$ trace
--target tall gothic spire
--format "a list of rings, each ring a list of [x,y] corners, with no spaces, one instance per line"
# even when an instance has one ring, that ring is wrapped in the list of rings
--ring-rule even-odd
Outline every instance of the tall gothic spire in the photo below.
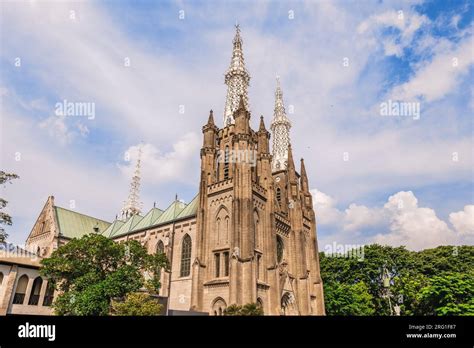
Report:
[[[141,214],[141,204],[139,200],[139,195],[141,175],[140,168],[141,170],[141,161],[142,145],[140,144],[138,152],[138,156],[134,173],[130,187],[130,191],[129,193],[128,200],[124,202],[124,205],[121,211],[121,219],[125,220],[134,215]]]
[[[283,94],[280,85],[280,80],[277,76],[277,87],[275,93],[275,101],[274,114],[271,126],[271,130],[273,134],[273,145],[272,149],[273,153],[272,167],[272,171],[276,171],[286,169],[288,161],[288,147],[290,144],[289,132],[291,127],[291,124],[286,114],[283,99]]]
[[[239,25],[236,25],[236,33],[233,42],[233,49],[231,63],[225,74],[225,83],[227,86],[227,94],[224,113],[224,127],[234,123],[233,113],[238,109],[239,105],[240,96],[242,96],[247,110],[249,111],[247,90],[249,85],[250,76],[245,67],[242,46],[242,39],[240,35],[240,29]]]

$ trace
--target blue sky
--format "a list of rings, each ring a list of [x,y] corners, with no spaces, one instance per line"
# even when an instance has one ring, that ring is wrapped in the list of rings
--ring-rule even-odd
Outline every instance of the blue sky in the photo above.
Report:
[[[229,63],[235,22],[241,25],[247,67],[251,76],[249,98],[254,128],[262,114],[268,127],[273,113],[275,76],[280,74],[286,107],[293,106],[291,138],[296,158],[304,157],[314,195],[320,245],[335,243],[384,243],[418,249],[444,244],[470,244],[474,243],[473,153],[473,99],[472,6],[469,1],[226,1],[150,1],[34,2],[2,3],[0,72],[1,112],[1,168],[18,174],[22,178],[2,189],[15,224],[7,229],[12,242],[23,243],[49,194],[55,195],[56,204],[111,221],[119,211],[127,195],[138,143],[144,142],[142,197],[145,211],[155,203],[164,209],[176,195],[188,202],[197,192],[201,127],[212,107],[220,126],[226,91],[223,75]],[[64,100],[95,102],[96,118],[56,116],[54,105]],[[380,104],[391,100],[420,103],[420,118],[380,116]],[[131,153],[132,162],[124,161],[124,153]]]

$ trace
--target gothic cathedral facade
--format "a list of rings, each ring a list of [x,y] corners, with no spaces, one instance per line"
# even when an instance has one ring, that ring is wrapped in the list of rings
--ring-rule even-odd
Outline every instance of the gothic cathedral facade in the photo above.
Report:
[[[49,197],[26,242],[27,247],[39,257],[48,257],[53,251],[73,238],[79,238],[86,233],[99,233],[118,242],[134,239],[142,243],[150,253],[163,252],[168,256],[171,266],[169,271],[161,273],[161,287],[159,295],[167,298],[170,310],[203,312],[220,316],[230,304],[258,303],[268,315],[325,315],[323,286],[320,274],[315,214],[303,158],[298,172],[295,167],[290,139],[291,124],[286,114],[279,79],[276,87],[274,114],[270,127],[272,134],[272,146],[270,150],[270,135],[261,116],[258,130],[252,130],[247,90],[249,85],[250,76],[245,66],[240,31],[237,26],[230,66],[225,75],[227,92],[222,129],[216,125],[212,110],[203,129],[203,143],[200,154],[201,163],[198,195],[188,205],[176,199],[165,211],[155,207],[142,216],[139,204],[140,170],[140,154],[132,181],[129,198],[122,210],[121,217],[111,223],[54,205],[54,197]],[[10,311],[25,311],[12,301],[21,273],[11,280],[12,290],[5,302]],[[27,275],[26,297],[35,280]]]
[[[218,314],[219,309],[227,304],[259,303],[269,315],[324,315],[323,285],[320,275],[315,215],[303,158],[299,174],[295,168],[289,136],[290,123],[286,115],[279,81],[276,92],[275,111],[271,127],[274,135],[272,153],[269,144],[270,134],[267,130],[262,115],[257,132],[250,128],[251,115],[248,109],[247,89],[249,82],[249,74],[245,68],[240,33],[238,27],[234,40],[231,64],[225,76],[228,88],[224,118],[224,127],[220,129],[215,125],[212,110],[203,129],[203,146],[201,150],[201,170],[199,187],[196,236],[197,251],[192,267],[192,285],[191,308]]]

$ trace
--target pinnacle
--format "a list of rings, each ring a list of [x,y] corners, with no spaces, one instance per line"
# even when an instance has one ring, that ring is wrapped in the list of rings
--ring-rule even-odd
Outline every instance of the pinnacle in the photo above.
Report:
[[[263,114],[260,118],[259,132],[260,131],[266,131],[265,125],[264,123],[264,119]]]
[[[213,112],[213,111],[211,108],[207,124],[210,125],[214,125]]]

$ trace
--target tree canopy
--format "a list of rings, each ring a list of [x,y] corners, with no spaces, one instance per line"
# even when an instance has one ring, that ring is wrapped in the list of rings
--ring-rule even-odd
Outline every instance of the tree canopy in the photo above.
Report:
[[[12,225],[12,219],[10,215],[2,211],[7,205],[8,201],[0,197],[0,243],[6,242],[8,235],[5,230],[1,225]],[[0,185],[4,185],[7,183],[11,183],[12,180],[19,178],[19,176],[15,174],[11,173],[7,173],[3,171],[0,171]]]
[[[161,285],[158,278],[161,269],[168,269],[169,265],[166,256],[160,253],[154,254],[148,254],[145,248],[137,241],[133,240],[122,243],[117,243],[101,235],[95,234],[88,234],[79,239],[73,239],[53,252],[50,258],[42,260],[41,274],[49,279],[60,293],[52,305],[57,315],[108,315],[111,311],[111,299],[118,301],[125,299],[129,294],[145,288],[152,293],[156,293]],[[133,301],[133,297],[127,300]]]
[[[417,252],[409,251],[402,247],[379,246],[375,244],[364,247],[364,255],[363,259],[343,257],[329,257],[320,252],[321,274],[324,284],[326,311],[328,315],[390,315],[393,311],[393,306],[398,304],[402,315],[456,315],[473,313],[474,283],[474,246],[442,246]],[[382,280],[383,269],[387,270],[390,280],[389,290],[384,287]]]

